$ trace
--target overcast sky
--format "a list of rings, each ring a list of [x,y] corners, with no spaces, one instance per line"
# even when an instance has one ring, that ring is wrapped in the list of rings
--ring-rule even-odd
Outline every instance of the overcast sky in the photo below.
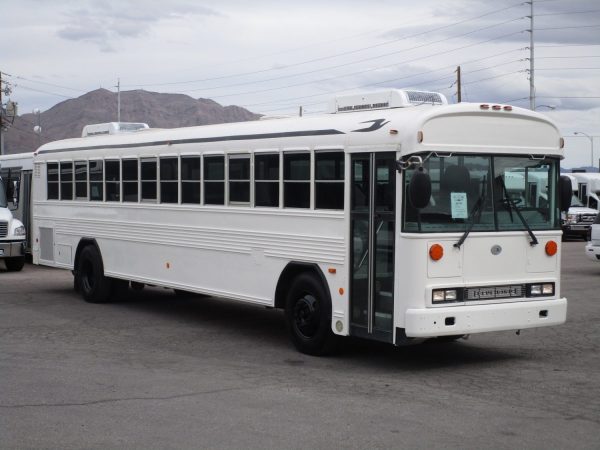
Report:
[[[45,110],[59,102],[101,87],[114,90],[119,78],[122,90],[143,89],[150,91],[183,93],[196,98],[210,98],[224,105],[236,104],[262,114],[295,114],[301,104],[308,114],[324,111],[327,100],[336,94],[390,88],[414,88],[443,92],[451,102],[456,102],[455,69],[460,64],[463,78],[463,101],[508,103],[529,107],[529,5],[517,1],[437,0],[349,0],[255,1],[137,0],[20,0],[3,3],[0,36],[3,43],[0,69],[12,88],[11,100],[18,101],[21,115],[37,108]],[[584,137],[572,137],[576,130],[595,137],[595,166],[600,158],[600,2],[596,0],[534,0],[535,80],[538,108],[557,122],[567,142],[565,167],[590,163],[590,141]]]

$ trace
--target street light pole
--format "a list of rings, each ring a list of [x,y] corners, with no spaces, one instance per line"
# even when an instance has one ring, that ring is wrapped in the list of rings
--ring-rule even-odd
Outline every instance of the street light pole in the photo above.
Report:
[[[590,140],[591,148],[591,166],[593,169],[594,165],[594,158],[593,141],[593,137],[587,134],[587,133],[577,131],[573,133],[575,134],[573,135],[582,135],[586,137]]]

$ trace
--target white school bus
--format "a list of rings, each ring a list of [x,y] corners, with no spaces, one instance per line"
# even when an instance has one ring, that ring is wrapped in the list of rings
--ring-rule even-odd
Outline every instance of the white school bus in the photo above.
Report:
[[[34,263],[73,270],[76,287],[89,302],[105,302],[130,283],[155,285],[283,309],[292,341],[300,351],[314,355],[330,351],[338,336],[351,335],[399,344],[422,338],[453,338],[476,333],[557,325],[566,320],[567,301],[560,293],[560,258],[559,161],[563,157],[562,140],[556,126],[538,113],[505,105],[487,104],[449,104],[440,93],[398,90],[335,98],[327,115],[172,129],[146,129],[58,141],[41,146],[34,159]]]

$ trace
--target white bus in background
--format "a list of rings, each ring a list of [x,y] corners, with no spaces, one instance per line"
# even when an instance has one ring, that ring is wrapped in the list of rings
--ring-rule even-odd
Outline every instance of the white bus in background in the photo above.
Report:
[[[31,186],[32,153],[15,155],[0,155],[0,260],[4,261],[7,271],[20,271],[24,267],[26,251],[28,247],[27,233],[29,229]]]
[[[292,342],[302,353],[319,354],[329,351],[338,336],[358,336],[400,345],[418,338],[456,338],[467,334],[557,325],[566,320],[567,300],[561,295],[559,186],[564,203],[570,200],[570,184],[559,182],[559,161],[563,157],[562,140],[555,125],[538,113],[501,104],[448,104],[441,93],[397,90],[335,98],[329,114],[165,130],[144,129],[134,132],[57,141],[40,147],[34,161],[34,263],[74,270],[76,287],[89,302],[105,302],[133,281],[284,309]],[[546,202],[534,202],[526,184],[506,186],[512,173],[534,174],[546,188]]]
[[[595,210],[600,210],[600,173],[575,172],[564,174],[575,180],[576,186],[572,189],[577,195],[579,199],[583,204],[585,206]]]

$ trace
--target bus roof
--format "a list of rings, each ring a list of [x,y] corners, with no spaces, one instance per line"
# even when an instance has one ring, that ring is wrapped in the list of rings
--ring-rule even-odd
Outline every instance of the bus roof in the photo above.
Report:
[[[96,151],[110,150],[137,149],[142,153],[163,152],[165,147],[174,152],[207,149],[219,151],[246,151],[260,149],[315,148],[352,148],[369,147],[371,151],[377,147],[388,151],[392,146],[404,154],[431,151],[454,152],[480,152],[484,151],[520,154],[548,154],[562,157],[563,151],[559,144],[560,135],[557,127],[543,115],[525,109],[500,105],[489,105],[466,103],[448,105],[443,103],[406,103],[403,107],[373,108],[366,110],[270,120],[242,122],[169,129],[149,129],[137,132],[69,139],[45,144],[36,153],[44,159],[58,158],[60,153],[75,151],[91,156]],[[424,138],[419,142],[419,131]],[[371,105],[380,106],[381,102]]]

